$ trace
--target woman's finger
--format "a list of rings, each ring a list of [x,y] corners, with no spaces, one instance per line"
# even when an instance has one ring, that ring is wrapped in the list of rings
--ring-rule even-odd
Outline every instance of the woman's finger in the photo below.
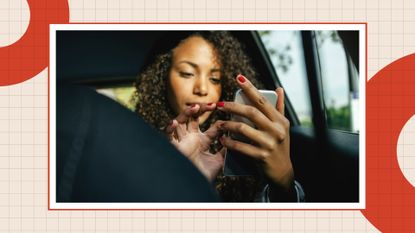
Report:
[[[178,137],[177,139],[177,133],[176,135],[175,131],[178,125],[178,123],[175,119],[173,120],[172,120],[170,124],[166,127],[165,131],[170,141],[172,141],[176,139],[177,141]]]
[[[174,133],[175,133],[175,135],[180,142],[184,136],[187,134],[188,130],[187,128],[187,124],[178,124]]]
[[[191,117],[196,118],[208,111],[212,111],[215,110],[216,106],[216,104],[215,103],[203,104],[205,103],[201,103],[199,104],[195,104],[185,109],[178,117],[179,119],[177,120],[181,123],[187,122],[187,120]]]
[[[285,98],[285,94],[283,88],[279,87],[275,90],[275,91],[278,97],[276,107],[279,112],[283,115],[286,115],[284,114],[285,112],[285,104],[284,100]]]
[[[229,150],[234,150],[251,157],[258,159],[263,159],[267,156],[264,150],[250,144],[231,139],[232,138],[226,137],[221,137],[220,140],[221,144]]]
[[[188,128],[189,132],[198,132],[199,130],[199,116],[200,116],[206,112],[209,111],[211,111],[215,109],[216,105],[212,103],[208,104],[195,104],[194,110],[195,108],[196,110],[198,105],[198,111],[190,111],[190,116],[188,119]]]
[[[261,129],[268,128],[270,127],[270,123],[272,123],[269,118],[268,118],[261,112],[256,108],[252,106],[242,104],[234,102],[219,102],[217,105],[217,109],[226,112],[247,118],[248,119],[256,126]]]
[[[222,124],[221,123],[221,128],[226,131],[230,131],[231,133],[245,136],[248,139],[258,145],[267,149],[268,149],[272,150],[275,145],[275,140],[270,139],[270,136],[256,129],[255,129],[248,125],[244,123],[240,122],[227,121]]]
[[[197,114],[200,109],[200,106],[196,104],[188,107],[183,111],[175,118],[179,124],[183,124],[188,122],[189,118],[196,114]]]
[[[169,135],[173,133],[176,128],[177,128],[178,124],[177,120],[173,119],[167,127],[166,126],[165,132]]]
[[[187,130],[192,133],[195,133],[199,131],[199,117],[197,116],[190,116],[187,125]]]
[[[195,104],[191,106],[188,107],[176,117],[177,122],[180,124],[187,124],[187,128],[185,128],[191,132],[197,132],[199,129],[199,116],[208,111],[212,111],[216,108],[216,104],[212,103],[208,104]]]
[[[212,111],[215,110],[216,106],[216,104],[214,103],[210,103],[204,104],[206,103],[202,103],[197,105],[200,105],[200,110],[199,108],[198,114],[201,115],[208,111]]]
[[[211,140],[213,140],[222,133],[221,126],[224,122],[224,121],[219,120],[217,121],[209,127],[210,128],[203,133]]]
[[[274,121],[278,119],[278,117],[275,110],[275,106],[274,106],[268,101],[266,97],[262,95],[254,85],[244,76],[240,74],[239,74],[236,79],[239,86],[242,90],[248,99],[250,100],[254,107],[258,108],[266,117],[272,121]]]
[[[278,112],[279,120],[273,122],[262,114],[261,112],[254,107],[241,104],[233,102],[221,102],[217,104],[219,110],[231,113],[240,116],[245,117],[240,120],[245,122],[243,123],[250,124],[243,119],[246,118],[252,122],[259,130],[265,131],[271,135],[276,139],[280,141],[286,137],[290,124],[288,120]]]

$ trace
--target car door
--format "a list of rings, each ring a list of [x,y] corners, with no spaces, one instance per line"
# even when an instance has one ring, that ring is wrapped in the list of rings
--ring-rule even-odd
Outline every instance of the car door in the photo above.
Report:
[[[347,33],[341,39],[337,32],[293,31],[232,31],[233,35],[245,45],[245,49],[267,89],[273,90],[277,86],[284,87],[286,95],[286,117],[291,121],[291,155],[296,178],[302,185],[306,193],[306,202],[359,202],[359,132],[351,126],[357,124],[352,122],[352,107],[358,99],[358,89],[356,83],[358,75],[357,62],[358,45],[355,39],[357,32]],[[58,33],[58,42],[65,45],[57,53],[58,76],[61,80],[93,86],[100,92],[110,96],[128,107],[133,108],[128,101],[134,89],[132,84],[146,56],[146,52],[162,33],[155,31],[139,31],[121,32],[102,31],[93,33],[72,31]],[[341,90],[347,94],[347,105],[337,106],[339,102],[333,103],[329,96],[338,96],[335,91],[333,95],[326,95],[332,83],[336,83],[340,76],[344,78],[340,85],[345,87]],[[330,60],[343,65],[343,71],[335,72],[324,70],[330,66]],[[334,42],[336,49],[328,47],[328,51],[336,50],[336,54],[324,57],[324,43]],[[273,46],[285,41],[291,42],[277,47]],[[116,48],[107,48],[107,44],[117,44]],[[100,44],[96,40],[96,33],[100,33]],[[89,54],[80,58],[75,54]],[[347,40],[349,46],[345,49],[344,44]],[[286,77],[286,72],[292,72],[291,76]],[[349,125],[345,124],[345,119],[350,121]],[[113,59],[118,57],[123,59]]]
[[[295,171],[295,177],[304,187],[307,202],[359,202],[359,141],[358,102],[359,98],[358,81],[358,55],[359,47],[357,41],[358,31],[339,32],[335,31],[258,31],[242,34],[236,36],[244,38],[247,49],[268,89],[273,89],[277,86],[281,86],[285,89],[286,97],[286,117],[291,121],[291,156]]]

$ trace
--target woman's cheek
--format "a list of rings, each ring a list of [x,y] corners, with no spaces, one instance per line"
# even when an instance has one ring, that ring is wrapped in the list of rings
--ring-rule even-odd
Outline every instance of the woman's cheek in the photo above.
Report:
[[[177,114],[178,114],[183,110],[180,101],[181,97],[180,96],[180,84],[178,83],[179,81],[176,76],[171,74],[169,79],[168,92],[168,101],[175,112]]]
[[[222,90],[221,85],[217,85],[219,86],[216,88],[216,97],[214,98],[216,98],[214,102],[219,102],[220,101],[221,93]]]

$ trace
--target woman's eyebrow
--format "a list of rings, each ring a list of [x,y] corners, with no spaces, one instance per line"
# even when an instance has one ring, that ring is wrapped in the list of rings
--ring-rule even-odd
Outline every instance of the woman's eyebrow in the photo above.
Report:
[[[178,62],[178,64],[184,63],[188,64],[194,68],[198,68],[198,65],[195,63],[188,61],[185,60],[183,61]],[[222,70],[219,68],[213,68],[209,71],[212,72],[219,72]]]
[[[188,64],[194,68],[197,68],[198,66],[198,65],[192,62],[188,61],[181,61],[177,64],[185,63]]]

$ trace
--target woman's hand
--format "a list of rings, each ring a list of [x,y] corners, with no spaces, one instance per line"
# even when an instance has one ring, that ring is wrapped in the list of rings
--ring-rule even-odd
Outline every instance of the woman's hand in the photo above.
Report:
[[[252,84],[252,83],[240,74],[237,78],[237,82],[244,93],[254,106],[250,106],[232,102],[219,102],[217,106],[219,110],[245,117],[254,123],[257,128],[254,128],[242,122],[226,121],[219,122],[220,128],[233,133],[240,134],[251,140],[253,144],[243,142],[226,137],[221,138],[221,144],[229,149],[237,151],[257,159],[263,162],[264,171],[271,180],[286,190],[289,190],[292,186],[294,177],[292,165],[290,158],[290,145],[289,128],[290,124],[287,118],[284,117],[284,93],[282,88],[277,88],[276,92],[278,96],[277,107],[274,106],[263,96],[259,92]]]
[[[171,141],[181,153],[185,155],[188,159],[192,161],[195,166],[206,176],[209,181],[213,181],[222,167],[224,162],[225,148],[224,148],[215,154],[209,153],[210,146],[215,139],[219,135],[220,131],[217,123],[213,124],[208,130],[202,133],[199,128],[199,122],[198,120],[200,115],[207,111],[211,111],[215,109],[215,104],[197,104],[187,108],[178,116],[174,119],[170,125],[166,128],[166,132],[169,136]]]

